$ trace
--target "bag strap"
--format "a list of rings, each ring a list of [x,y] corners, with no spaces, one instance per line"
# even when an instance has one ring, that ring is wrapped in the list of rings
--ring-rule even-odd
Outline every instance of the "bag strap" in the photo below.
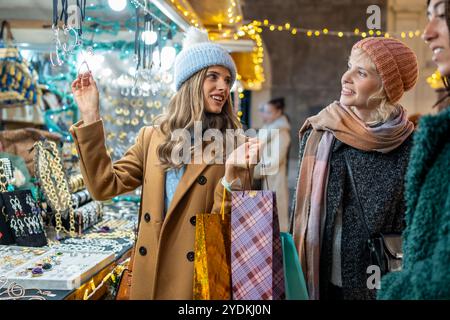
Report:
[[[11,30],[10,24],[7,20],[3,20],[1,25],[0,36],[0,40],[5,40],[5,42],[8,41],[10,42],[14,40]],[[4,39],[4,32],[6,28],[6,39]]]
[[[354,178],[352,169],[349,162],[348,157],[346,154],[344,154],[345,162],[347,170],[349,175],[351,186],[355,194],[359,209],[359,213],[364,225],[366,231],[369,238],[371,237],[371,234],[369,230],[368,225],[362,204],[359,197]]]

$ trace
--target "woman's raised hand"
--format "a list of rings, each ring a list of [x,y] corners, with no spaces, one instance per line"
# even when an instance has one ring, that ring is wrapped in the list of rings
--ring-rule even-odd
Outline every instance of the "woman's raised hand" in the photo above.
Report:
[[[249,138],[245,143],[241,145],[232,152],[231,152],[226,161],[225,179],[230,183],[238,177],[239,173],[243,170],[253,169],[259,161],[261,157],[262,142],[256,138]]]
[[[99,93],[95,81],[92,76],[91,72],[87,72],[79,75],[72,83],[72,90],[74,98],[77,104],[80,111],[81,118],[85,125],[89,124],[96,121],[100,119],[99,106]]]

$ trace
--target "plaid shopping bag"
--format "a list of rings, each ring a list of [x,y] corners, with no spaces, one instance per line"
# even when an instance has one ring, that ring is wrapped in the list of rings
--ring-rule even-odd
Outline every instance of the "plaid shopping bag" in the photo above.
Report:
[[[202,213],[196,214],[195,250],[194,271],[193,300],[231,300],[231,276],[230,253],[230,215],[224,213],[225,188],[224,190],[224,197],[222,203],[221,213]]]
[[[276,202],[275,193],[271,191],[241,191],[232,193],[231,238],[231,267],[233,300],[285,300],[285,291],[283,269],[283,258]]]

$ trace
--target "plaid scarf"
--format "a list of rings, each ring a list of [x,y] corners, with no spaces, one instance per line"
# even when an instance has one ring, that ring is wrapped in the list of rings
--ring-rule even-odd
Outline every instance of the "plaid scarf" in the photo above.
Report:
[[[369,127],[348,107],[333,103],[316,115],[307,119],[299,133],[300,141],[308,128],[312,127],[312,131],[307,141],[301,162],[296,197],[296,206],[294,210],[294,239],[299,255],[300,260],[307,284],[310,299],[319,300],[319,272],[320,250],[324,226],[323,223],[326,212],[326,195],[331,149],[335,138],[352,147],[364,151],[375,151],[383,153],[387,153],[395,149],[403,143],[414,130],[414,126],[407,118],[405,109],[399,105],[399,113],[397,117],[376,127]]]

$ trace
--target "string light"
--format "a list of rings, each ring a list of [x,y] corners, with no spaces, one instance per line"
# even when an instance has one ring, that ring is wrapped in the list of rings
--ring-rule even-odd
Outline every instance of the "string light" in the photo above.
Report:
[[[404,39],[408,37],[411,38],[420,37],[423,33],[419,30],[412,31],[394,32],[384,32],[380,30],[371,30],[363,31],[356,27],[353,31],[342,31],[330,30],[327,28],[318,29],[314,30],[297,27],[293,26],[289,21],[281,25],[271,23],[267,18],[262,21],[255,20],[247,25],[246,26],[261,34],[263,28],[267,28],[271,31],[287,31],[294,35],[299,33],[306,34],[307,37],[318,37],[322,35],[335,36],[340,38],[347,37],[360,37],[365,38],[369,36],[376,36],[389,38],[392,37],[400,37]],[[240,34],[239,37],[243,37]]]
[[[197,15],[194,11],[190,10],[189,9],[184,7],[176,0],[170,0],[170,2],[175,9],[180,12],[180,14],[187,18],[191,23],[192,26],[198,27],[200,26],[199,19]]]
[[[431,76],[427,77],[426,81],[430,86],[433,89],[439,89],[444,87],[441,74],[440,74],[439,70],[436,70]]]
[[[254,41],[256,45],[253,49],[252,55],[253,67],[255,76],[254,79],[246,79],[245,83],[249,89],[253,89],[256,90],[260,89],[262,84],[265,80],[264,75],[264,70],[262,65],[264,60],[264,52],[263,43],[261,35],[263,29],[259,27],[266,23],[264,22],[258,21],[254,21],[247,25],[241,26],[236,34],[239,37],[248,37]],[[272,25],[268,28],[272,31],[276,30],[275,29],[275,25]],[[241,76],[238,74],[237,79],[244,83]],[[239,95],[241,99],[243,93],[241,91]],[[281,26],[277,26],[278,29]]]

